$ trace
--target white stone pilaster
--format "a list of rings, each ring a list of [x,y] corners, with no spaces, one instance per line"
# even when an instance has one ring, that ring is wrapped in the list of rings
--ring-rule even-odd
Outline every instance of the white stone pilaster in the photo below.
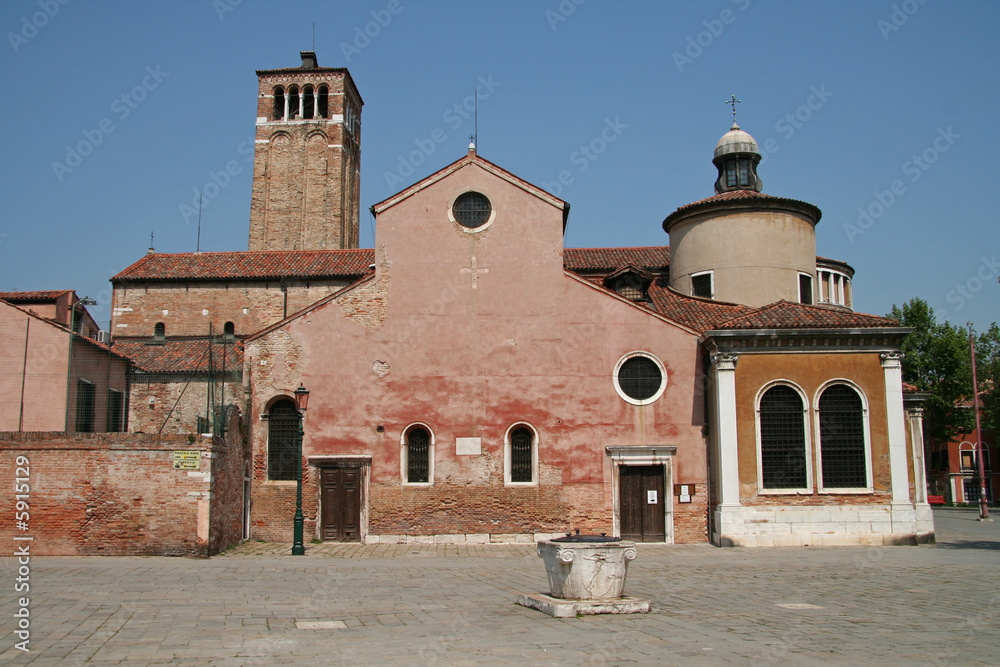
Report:
[[[898,352],[881,354],[881,361],[884,372],[887,426],[891,477],[892,497],[893,504],[910,502],[906,452],[905,416],[903,405],[901,365],[902,354]]]
[[[738,356],[731,354],[714,354],[711,359],[716,371],[715,385],[716,391],[717,420],[718,462],[720,486],[719,493],[720,504],[724,506],[739,506],[740,502],[739,459],[736,402],[735,370]]]

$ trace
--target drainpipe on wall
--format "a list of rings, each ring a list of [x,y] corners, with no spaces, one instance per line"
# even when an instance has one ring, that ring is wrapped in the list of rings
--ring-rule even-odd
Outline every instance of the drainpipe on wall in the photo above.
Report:
[[[24,396],[25,392],[26,366],[28,354],[30,323],[30,316],[26,318],[26,327],[24,345],[24,354],[22,370],[22,379],[20,397],[19,421],[18,430],[19,432],[23,430]]]

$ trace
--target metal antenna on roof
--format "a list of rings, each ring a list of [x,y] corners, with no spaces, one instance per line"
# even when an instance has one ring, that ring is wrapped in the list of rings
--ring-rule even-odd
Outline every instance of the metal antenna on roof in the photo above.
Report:
[[[198,229],[197,234],[196,253],[200,253],[200,238],[201,222],[202,204],[203,194],[199,194],[199,208]]]
[[[315,51],[315,22],[313,22],[312,27],[312,49],[314,53]]]
[[[733,119],[734,125],[736,122],[736,104],[741,102],[741,100],[736,99],[734,94],[729,101],[724,102],[732,107]]]
[[[475,104],[474,127],[474,145],[475,143],[477,154],[479,150],[478,137],[478,86],[475,90]]]

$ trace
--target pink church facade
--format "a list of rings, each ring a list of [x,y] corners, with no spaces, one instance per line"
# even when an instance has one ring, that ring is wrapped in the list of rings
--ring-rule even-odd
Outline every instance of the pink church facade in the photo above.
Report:
[[[256,505],[260,532],[279,539],[291,528],[285,520],[269,528],[266,516],[286,517],[293,482],[268,479],[267,417],[271,407],[302,383],[311,393],[304,429],[306,534],[377,542],[427,539],[463,541],[530,539],[574,529],[615,534],[636,532],[675,542],[706,542],[707,473],[697,333],[564,269],[562,240],[567,204],[469,152],[468,156],[377,206],[375,274],[245,341],[253,399]],[[635,355],[654,360],[663,374],[662,393],[649,402],[624,396],[614,373],[624,361]],[[452,202],[465,192],[482,193],[492,205],[488,220],[475,229],[466,228],[451,215]],[[420,428],[429,437],[428,471],[416,481],[409,479],[410,433]],[[356,471],[356,501],[338,500],[324,482],[346,467]],[[530,469],[512,477],[512,434],[530,434]],[[632,465],[651,478],[654,486],[633,499]],[[357,505],[357,516],[328,518],[324,504]],[[683,504],[673,497],[674,484],[689,487]]]

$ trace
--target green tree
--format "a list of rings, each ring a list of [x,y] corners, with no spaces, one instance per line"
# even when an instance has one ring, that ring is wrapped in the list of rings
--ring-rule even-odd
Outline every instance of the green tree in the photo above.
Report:
[[[977,378],[980,392],[981,414],[981,426],[984,432],[1000,435],[1000,328],[994,321],[988,329],[976,338],[976,344]]]
[[[919,390],[930,395],[925,407],[925,421],[928,435],[936,440],[945,441],[962,432],[971,432],[974,428],[974,414],[968,407],[971,400],[972,381],[971,366],[967,331],[946,322],[938,323],[932,308],[921,298],[913,298],[900,308],[894,305],[888,316],[898,321],[900,325],[915,329],[905,338],[901,348],[905,356],[902,365],[904,381],[916,386]],[[991,357],[995,365],[997,355],[995,343],[1000,341],[996,334],[996,324],[989,330],[994,333],[993,341],[994,349],[988,350],[983,359]],[[980,361],[976,368],[983,368],[987,365]],[[980,387],[985,386],[980,374]]]

